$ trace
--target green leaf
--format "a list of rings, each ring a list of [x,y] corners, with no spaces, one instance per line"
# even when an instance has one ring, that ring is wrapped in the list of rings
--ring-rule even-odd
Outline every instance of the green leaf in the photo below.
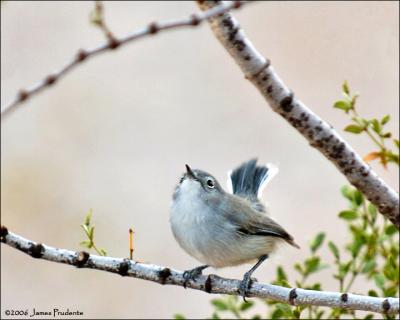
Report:
[[[353,220],[358,218],[358,213],[354,211],[348,210],[344,210],[346,211],[341,211],[338,216],[343,219],[348,220]]]
[[[283,315],[283,313],[280,309],[276,308],[273,312],[271,316],[271,319],[281,319]]]
[[[369,121],[372,126],[373,131],[374,131],[379,134],[381,132],[382,128],[378,120],[377,119],[373,119]]]
[[[83,240],[85,241],[81,241],[80,244],[81,246],[88,247],[88,249],[91,242],[88,240]]]
[[[89,227],[89,230],[88,235],[89,239],[93,241],[94,237],[94,225],[93,227]]]
[[[375,247],[377,243],[377,236],[379,236],[375,233],[373,233],[369,235],[366,235],[366,241],[369,246],[373,248],[375,248]]]
[[[328,246],[331,251],[336,259],[339,260],[340,258],[339,250],[338,249],[336,245],[331,241],[329,241],[328,244]]]
[[[365,242],[360,238],[356,238],[353,243],[349,246],[349,249],[351,253],[353,258],[355,258],[359,253],[362,247],[364,246]]]
[[[178,313],[179,314],[175,314],[174,317],[174,319],[178,320],[182,320],[186,319],[183,315]]]
[[[339,276],[342,278],[347,274],[351,266],[352,263],[351,259],[349,262],[345,263],[339,265]]]
[[[359,97],[359,95],[357,92],[356,95],[355,93],[351,99],[351,105],[353,109],[355,105],[358,97]]]
[[[251,308],[254,304],[254,302],[252,301],[248,301],[246,302],[242,302],[240,306],[240,311],[245,311]]]
[[[318,270],[318,267],[320,263],[320,258],[318,257],[312,257],[305,260],[306,272],[309,273],[307,274],[312,273]]]
[[[394,259],[391,257],[390,259],[386,261],[383,271],[383,272],[387,279],[391,280],[391,281],[395,282],[398,277],[398,269],[396,269]]]
[[[364,127],[357,125],[352,124],[347,126],[344,129],[344,131],[353,133],[358,134],[364,131]]]
[[[389,122],[390,118],[390,115],[387,115],[383,117],[381,121],[381,125],[384,125]]]
[[[91,209],[89,209],[89,210],[85,217],[84,224],[84,225],[89,226],[91,222],[91,219],[93,210]]]
[[[369,203],[368,207],[368,211],[372,218],[375,219],[377,214],[377,210],[375,206],[371,203]]]
[[[212,317],[213,320],[217,320],[221,319],[217,313],[218,312],[214,312],[211,317]]]
[[[291,288],[291,286],[288,282],[287,280],[280,280],[278,281],[274,281],[272,284],[285,287],[290,288]]]
[[[384,293],[385,298],[386,297],[396,297],[398,291],[398,287],[396,286],[391,286],[393,287],[386,288],[383,293]]]
[[[291,288],[291,286],[288,281],[284,280],[281,281],[281,286],[289,288]]]
[[[310,247],[312,252],[315,253],[322,244],[325,238],[325,233],[322,232],[318,234],[311,243]]]
[[[356,190],[355,190],[353,194],[353,200],[356,205],[359,206],[364,203],[364,197],[360,191]]]
[[[381,234],[378,239],[378,243],[381,244],[388,240],[389,238],[389,236],[385,234]]]
[[[387,150],[386,151],[384,154],[386,157],[388,161],[393,162],[397,164],[399,164],[399,155],[392,152],[393,151]]]
[[[351,103],[353,99],[352,98],[350,95],[344,92],[342,92],[342,94],[345,99],[345,101],[349,101],[347,102]]]
[[[318,311],[316,315],[316,319],[322,319],[322,317],[324,313],[324,312],[325,311],[321,310],[319,311]]]
[[[294,319],[300,319],[300,311],[296,308],[297,309],[293,310],[293,315]]]
[[[321,291],[322,289],[321,290],[321,285],[320,283],[317,283],[313,284],[310,288],[310,290]]]
[[[232,307],[236,307],[235,306],[239,298],[237,297],[239,296],[233,295],[228,295],[226,298],[226,299],[228,306]]]
[[[376,265],[376,262],[373,260],[368,260],[365,264],[362,270],[362,273],[367,273],[374,269]]]
[[[396,148],[400,148],[400,144],[399,139],[393,139],[394,144],[398,147]]]
[[[368,314],[362,319],[367,320],[374,319],[374,315],[372,314]]]
[[[105,250],[101,248],[99,250],[101,255],[104,256],[108,255],[107,254],[106,250]]]
[[[277,271],[277,277],[278,281],[286,280],[287,282],[287,276],[283,268],[281,267],[283,266],[278,266]]]
[[[389,258],[388,262],[387,262],[393,269],[397,270],[399,269],[398,254],[396,255],[391,255]],[[399,278],[398,271],[397,273],[398,277],[396,278]]]
[[[80,225],[85,232],[87,236],[88,236],[90,232],[89,231],[89,227],[87,225],[83,224]]]
[[[367,127],[370,123],[369,121],[360,117],[357,116],[355,117],[350,118],[359,125],[365,127]]]
[[[352,106],[351,108],[351,103],[348,101],[343,100],[339,100],[334,103],[334,108],[340,109],[345,111],[347,114],[349,110],[351,110]]]
[[[389,132],[379,135],[383,138],[390,138],[392,136],[391,132]]]
[[[304,271],[302,267],[299,263],[295,263],[294,267],[296,271],[298,271],[302,276],[304,273]]]
[[[276,308],[280,310],[284,316],[291,317],[293,314],[292,309],[289,305],[282,303],[277,303],[276,306]]]
[[[219,299],[215,299],[211,300],[211,302],[218,311],[224,311],[228,310],[228,306],[227,305],[223,300]]]
[[[349,86],[347,81],[345,80],[342,85],[342,88],[343,92],[347,94],[348,95],[350,95],[350,91]]]
[[[390,254],[397,257],[399,254],[399,247],[397,246],[392,246],[390,249]]]
[[[261,316],[257,314],[255,315],[250,319],[253,320],[260,320],[261,318]]]
[[[377,297],[379,296],[377,292],[376,291],[371,289],[371,290],[368,291],[368,296]]]
[[[345,185],[341,187],[341,192],[344,197],[351,201],[353,201],[353,194],[355,189],[353,187],[346,185]]]
[[[398,230],[395,225],[391,224],[391,225],[386,226],[385,230],[385,234],[390,235],[391,235],[397,232]]]
[[[375,285],[376,284],[378,288],[383,289],[385,281],[385,279],[384,275],[383,275],[379,273],[374,276]]]
[[[333,277],[335,279],[339,280],[343,280],[343,275],[338,274],[334,274]]]

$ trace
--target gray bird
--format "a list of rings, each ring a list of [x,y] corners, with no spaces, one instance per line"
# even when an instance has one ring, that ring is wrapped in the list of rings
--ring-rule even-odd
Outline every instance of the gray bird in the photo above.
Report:
[[[245,274],[239,288],[240,293],[244,300],[251,285],[251,275],[268,257],[276,248],[279,242],[285,242],[295,247],[300,248],[294,241],[292,236],[267,215],[266,209],[259,199],[263,189],[266,185],[277,172],[277,168],[271,165],[263,166],[257,166],[257,160],[253,159],[244,163],[229,174],[228,187],[231,193],[225,192],[215,178],[210,174],[201,170],[193,170],[186,164],[186,170],[174,192],[170,215],[170,223],[175,239],[188,254],[205,264],[184,272],[185,287],[188,281],[193,280],[208,266],[218,268],[256,262],[254,266]]]

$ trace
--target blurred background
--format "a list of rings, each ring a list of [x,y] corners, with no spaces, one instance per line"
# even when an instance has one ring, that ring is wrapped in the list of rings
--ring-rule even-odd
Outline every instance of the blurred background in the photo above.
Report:
[[[259,281],[269,283],[274,277],[277,264],[288,266],[308,255],[307,244],[318,231],[327,231],[328,238],[344,244],[348,234],[343,223],[337,219],[337,212],[347,207],[338,189],[348,182],[329,161],[309,146],[305,139],[269,108],[205,24],[195,28],[186,28],[149,37],[92,59],[77,68],[53,87],[30,100],[1,123],[1,222],[18,235],[56,247],[80,250],[79,242],[86,239],[80,226],[88,209],[92,208],[96,243],[107,250],[110,256],[128,257],[128,228],[135,229],[135,259],[182,270],[199,265],[175,243],[169,225],[169,207],[173,190],[184,170],[184,163],[210,172],[225,184],[226,172],[251,157],[258,157],[261,163],[272,162],[279,165],[280,172],[263,193],[274,217],[293,235],[303,249],[297,250],[287,246],[260,267],[255,274]],[[399,111],[399,42],[399,2],[261,2],[249,5],[234,13],[259,51],[269,58],[278,74],[305,104],[340,131],[349,121],[343,112],[332,108],[333,102],[341,98],[341,83],[347,78],[351,88],[361,94],[358,103],[359,113],[368,118],[391,115],[393,120],[387,125],[397,136]],[[208,301],[213,297],[202,292],[135,279],[33,259],[9,247],[1,245],[1,275],[2,317],[6,309],[33,309],[44,311],[55,308],[83,311],[85,318],[169,318],[178,312],[192,318],[210,317],[212,308]],[[8,102],[20,88],[30,86],[69,60],[79,48],[90,48],[104,42],[103,34],[88,21],[94,2],[4,2],[1,7],[1,104]],[[199,10],[194,2],[146,2],[104,2],[106,20],[112,31],[121,36],[154,21],[184,17]],[[362,156],[374,149],[366,137],[342,133]],[[377,164],[371,165],[389,185],[398,190],[398,171],[391,165],[386,172]],[[209,271],[227,277],[240,278],[250,265]],[[337,283],[326,281],[323,286],[328,290],[337,291]],[[330,278],[332,269],[320,272],[321,279]],[[331,256],[325,249],[321,254],[330,262]]]

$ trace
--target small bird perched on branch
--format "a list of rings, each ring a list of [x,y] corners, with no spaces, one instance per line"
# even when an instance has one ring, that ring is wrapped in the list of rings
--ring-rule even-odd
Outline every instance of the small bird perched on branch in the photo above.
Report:
[[[251,275],[268,257],[276,248],[279,242],[285,242],[295,247],[300,248],[294,241],[292,236],[288,233],[277,223],[267,216],[266,209],[259,199],[264,188],[267,184],[278,171],[273,165],[257,166],[257,159],[251,159],[229,173],[228,188],[232,193],[225,192],[215,178],[210,174],[201,170],[193,170],[186,164],[186,170],[174,192],[170,215],[171,227],[175,238],[181,247],[189,254],[205,265],[184,272],[185,284],[190,280],[194,280],[206,268],[210,266],[217,268],[256,262],[254,266],[245,274],[239,288],[240,293],[244,300],[251,285]]]

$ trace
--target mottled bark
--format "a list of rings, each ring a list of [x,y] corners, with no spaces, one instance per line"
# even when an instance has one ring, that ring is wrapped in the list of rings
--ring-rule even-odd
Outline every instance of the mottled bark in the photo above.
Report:
[[[212,30],[218,39],[239,66],[247,79],[251,81],[268,103],[272,110],[281,115],[294,128],[309,141],[310,145],[320,152],[337,167],[340,172],[378,208],[379,212],[399,228],[400,224],[399,211],[399,195],[384,182],[362,159],[344,139],[336,132],[332,126],[318,116],[299,100],[294,95],[279,77],[271,65],[270,61],[260,54],[245,34],[237,21],[229,11],[223,14],[210,18],[209,22]],[[200,1],[199,5],[202,10],[208,10],[222,1]]]
[[[185,281],[183,277],[183,272],[172,269],[151,264],[146,264],[127,259],[109,257],[93,255],[83,251],[79,252],[51,247],[46,245],[33,242],[15,234],[2,227],[1,232],[1,241],[6,244],[23,252],[35,258],[72,265],[78,268],[88,268],[110,272],[126,276],[147,280],[163,284],[183,286]],[[248,296],[253,297],[266,298],[295,305],[303,305],[324,306],[391,314],[399,313],[399,298],[381,298],[344,293],[307,290],[295,288],[288,288],[254,282],[251,287]],[[223,278],[215,275],[201,275],[194,280],[190,280],[185,287],[215,294],[221,294],[238,295],[239,280]]]

